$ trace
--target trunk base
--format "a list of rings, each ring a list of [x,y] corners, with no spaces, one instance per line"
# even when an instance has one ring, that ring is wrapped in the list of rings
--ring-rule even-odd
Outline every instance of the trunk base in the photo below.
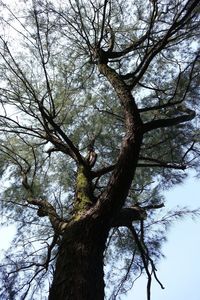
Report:
[[[91,222],[92,221],[81,221],[77,222],[68,227],[63,237],[63,240],[59,250],[53,281],[49,295],[49,300],[104,300],[104,286],[103,257],[108,231],[105,226]]]

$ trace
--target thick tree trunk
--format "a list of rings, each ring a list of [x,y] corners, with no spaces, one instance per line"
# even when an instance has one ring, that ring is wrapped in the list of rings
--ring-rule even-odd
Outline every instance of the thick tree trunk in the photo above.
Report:
[[[123,140],[120,153],[116,164],[107,187],[93,207],[92,203],[94,202],[91,193],[90,181],[90,176],[88,176],[84,165],[79,166],[77,179],[75,211],[76,216],[73,223],[66,229],[59,252],[52,286],[50,290],[49,300],[104,300],[103,255],[105,249],[105,245],[108,234],[108,228],[105,224],[112,222],[115,217],[120,214],[120,211],[123,206],[129,191],[137,165],[141,143],[142,143],[143,127],[142,121],[134,99],[129,89],[118,74],[103,62],[99,67],[100,72],[106,77],[114,88],[119,98],[124,109],[126,135]],[[88,217],[81,218],[86,213]]]
[[[104,300],[104,282],[103,261],[103,257],[108,231],[104,225],[90,218],[91,219],[77,221],[68,227],[64,235],[62,243],[59,250],[53,281],[50,291],[49,300]]]

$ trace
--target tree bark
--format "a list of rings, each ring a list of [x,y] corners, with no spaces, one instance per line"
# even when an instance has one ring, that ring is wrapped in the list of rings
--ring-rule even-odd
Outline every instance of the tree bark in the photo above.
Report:
[[[125,124],[125,129],[126,133],[122,142],[120,153],[106,189],[101,194],[95,204],[88,207],[83,203],[89,203],[88,199],[93,199],[88,191],[88,183],[87,185],[88,176],[83,171],[77,182],[78,186],[77,190],[78,208],[76,211],[76,217],[72,223],[66,228],[59,251],[52,285],[49,296],[49,300],[104,300],[104,288],[103,257],[107,236],[108,238],[109,227],[116,223],[115,218],[121,217],[120,212],[124,204],[130,188],[138,162],[139,155],[143,134],[143,126],[137,106],[133,97],[128,87],[114,70],[102,62],[99,66],[99,70],[107,79],[111,83],[119,99],[124,110]],[[129,219],[126,218],[126,222],[131,223],[133,216],[129,214]],[[135,218],[144,218],[145,216],[140,215]],[[83,210],[79,203],[83,204]],[[136,216],[136,208],[133,215]]]
[[[68,226],[64,234],[62,242],[59,251],[52,285],[50,289],[49,300],[104,300],[104,288],[103,255],[104,253],[106,240],[108,235],[108,231],[104,223],[100,223],[99,221],[87,217],[87,219],[77,221]]]

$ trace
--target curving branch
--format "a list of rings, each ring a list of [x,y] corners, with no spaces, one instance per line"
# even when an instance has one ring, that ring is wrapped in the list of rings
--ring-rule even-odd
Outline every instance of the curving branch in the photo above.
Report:
[[[52,226],[56,234],[62,235],[64,232],[64,231],[68,224],[68,222],[62,220],[64,219],[60,218],[56,211],[56,210],[47,200],[39,199],[35,199],[31,197],[27,199],[27,201],[28,203],[34,205],[38,207],[38,211],[37,213],[39,217],[43,217],[48,216]]]
[[[142,130],[142,123],[135,100],[127,86],[116,71],[107,65],[104,59],[102,60],[100,51],[99,56],[99,64],[98,66],[100,73],[104,75],[111,84],[117,95],[121,105],[124,111],[125,121],[124,120],[126,133],[121,145],[120,153],[106,189],[100,196],[98,200],[94,209],[98,209],[98,213],[108,214],[108,210],[111,216],[118,212],[124,204],[126,198],[133,179],[134,175],[137,165],[143,135]],[[106,172],[111,170],[107,169]]]
[[[28,182],[27,173],[28,175],[29,170],[23,170],[22,168],[21,172],[22,180],[22,184],[27,191],[29,195],[26,200],[27,200],[28,204],[31,204],[38,207],[38,209],[37,213],[39,217],[43,217],[48,216],[52,226],[55,232],[55,234],[59,235],[63,234],[64,231],[68,224],[69,223],[65,221],[61,218],[59,216],[56,211],[56,210],[53,205],[50,204],[49,201],[42,199],[38,198],[34,198],[34,192],[32,191],[32,187]]]

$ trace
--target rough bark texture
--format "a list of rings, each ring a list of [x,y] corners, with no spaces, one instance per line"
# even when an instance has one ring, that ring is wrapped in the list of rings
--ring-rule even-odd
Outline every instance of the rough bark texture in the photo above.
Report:
[[[119,99],[124,110],[125,122],[125,135],[122,143],[120,152],[112,173],[108,184],[106,188],[94,203],[93,195],[90,192],[89,184],[92,177],[90,172],[85,172],[84,166],[78,170],[76,193],[76,206],[74,219],[73,223],[66,228],[61,246],[60,247],[52,286],[50,291],[49,300],[104,300],[103,257],[105,245],[109,230],[119,219],[120,213],[129,191],[137,165],[143,134],[143,125],[134,99],[128,87],[117,73],[104,62],[99,65],[99,70],[107,79],[113,87]],[[134,208],[130,218],[125,221],[131,224],[131,221],[138,217],[140,219],[145,217],[143,213]]]
[[[142,143],[143,135],[143,126],[141,118],[133,96],[127,86],[116,71],[107,65],[103,63],[99,65],[99,70],[107,79],[111,84],[116,93],[124,111],[124,115],[125,119],[124,124],[126,133],[122,143],[118,159],[106,190],[102,195],[100,199],[100,210],[103,210],[103,213],[108,212],[111,217],[119,212],[124,204],[127,196],[134,176],[138,161],[140,149]]]
[[[69,226],[65,232],[57,260],[52,287],[50,288],[49,300],[100,300],[104,300],[104,290],[103,255],[105,248],[105,244],[108,232],[104,225],[91,219],[77,221]]]

